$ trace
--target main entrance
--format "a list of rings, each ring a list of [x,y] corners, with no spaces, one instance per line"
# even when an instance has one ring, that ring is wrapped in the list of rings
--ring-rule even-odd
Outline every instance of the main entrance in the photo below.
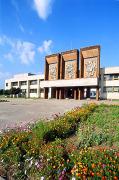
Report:
[[[72,99],[74,99],[74,92],[73,88],[68,88],[66,89],[65,90],[65,98]]]

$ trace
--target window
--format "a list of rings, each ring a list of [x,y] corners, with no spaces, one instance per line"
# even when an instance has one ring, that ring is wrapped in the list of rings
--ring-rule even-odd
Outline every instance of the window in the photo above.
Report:
[[[40,93],[44,93],[44,89],[42,88],[40,88]]]
[[[12,86],[18,86],[18,82],[12,82]]]
[[[8,83],[6,83],[6,87],[8,87]]]
[[[119,80],[119,74],[105,74],[104,77],[104,81],[109,80]]]
[[[21,85],[27,85],[27,81],[21,81]]]
[[[115,87],[105,87],[103,88],[103,92],[119,92],[119,86]]]
[[[40,79],[40,81],[44,81],[44,79]]]
[[[37,93],[37,89],[30,89],[30,93]]]
[[[118,80],[119,79],[119,75],[118,74],[114,74],[113,78],[114,80]]]
[[[22,93],[26,93],[26,89],[22,89],[22,91],[21,89]]]
[[[30,85],[36,85],[37,84],[37,80],[31,80],[30,83]]]
[[[113,76],[108,74],[106,75],[104,75],[104,79],[105,81],[108,80],[112,80],[113,78]]]
[[[114,87],[113,90],[113,92],[119,92],[119,87]]]
[[[111,87],[104,87],[103,90],[103,92],[113,92],[113,88]]]

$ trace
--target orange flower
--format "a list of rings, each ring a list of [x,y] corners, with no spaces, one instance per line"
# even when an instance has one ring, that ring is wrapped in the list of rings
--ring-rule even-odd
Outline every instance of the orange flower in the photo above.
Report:
[[[93,162],[92,167],[93,168],[95,168],[95,164]]]
[[[107,179],[104,175],[102,178],[102,180],[106,180]]]
[[[114,176],[114,180],[118,180],[118,177],[116,176]]]
[[[97,171],[97,176],[100,177],[102,175],[98,172]]]
[[[82,175],[79,173],[76,175],[79,177]]]
[[[94,173],[92,172],[89,174],[92,176],[94,176]]]

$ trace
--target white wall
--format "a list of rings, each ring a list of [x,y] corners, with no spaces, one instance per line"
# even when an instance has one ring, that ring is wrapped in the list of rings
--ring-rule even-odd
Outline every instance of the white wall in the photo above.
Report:
[[[30,98],[37,98],[37,93],[30,93]]]
[[[102,93],[101,96],[102,99],[119,99],[119,93],[113,92],[112,93],[110,92],[106,93]]]

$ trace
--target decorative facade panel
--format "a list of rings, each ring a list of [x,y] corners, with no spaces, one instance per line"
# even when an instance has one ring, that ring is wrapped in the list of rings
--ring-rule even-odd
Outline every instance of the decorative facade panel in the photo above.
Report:
[[[74,79],[75,77],[75,60],[71,61],[66,61],[65,64],[65,79]]]
[[[49,80],[56,80],[57,78],[57,63],[52,63],[54,64],[49,64]]]
[[[93,77],[93,78],[97,76],[97,57],[92,57],[94,58],[88,58],[84,59],[84,76],[85,78],[89,78]]]

